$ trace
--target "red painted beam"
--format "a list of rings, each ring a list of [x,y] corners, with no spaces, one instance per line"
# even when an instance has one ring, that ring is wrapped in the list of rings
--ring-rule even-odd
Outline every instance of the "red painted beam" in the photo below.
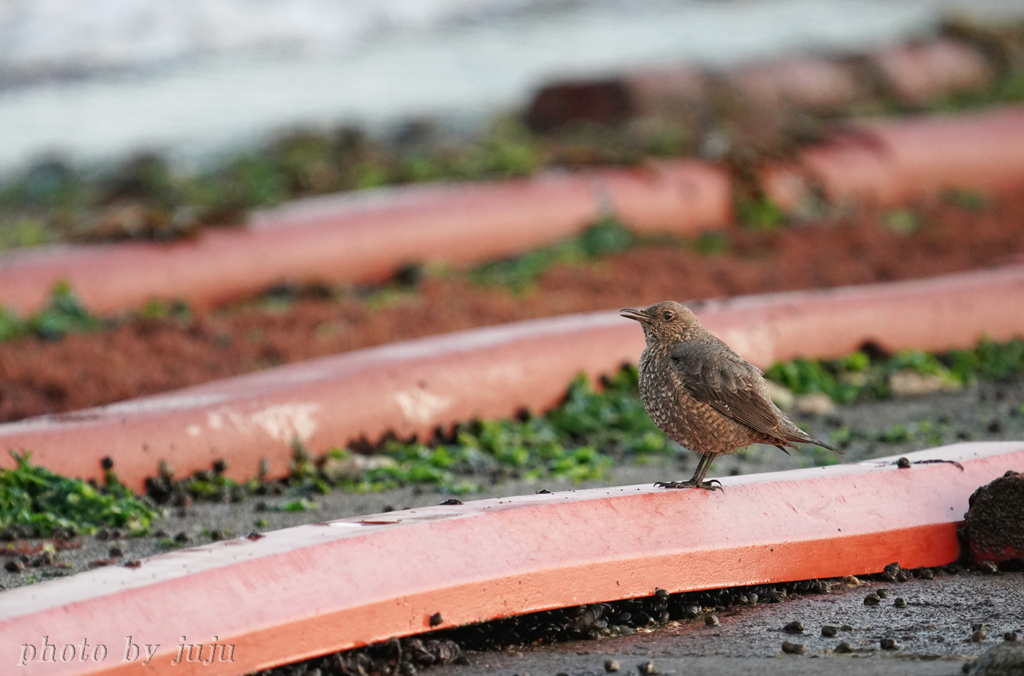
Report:
[[[949,189],[989,191],[1003,189],[1019,184],[1024,176],[1024,107],[1008,106],[973,114],[912,118],[896,121],[858,121],[850,126],[851,134],[841,136],[836,143],[810,148],[798,158],[806,173],[820,184],[829,200],[840,204],[853,202],[889,206],[905,203],[915,197],[934,197]]]
[[[271,477],[286,475],[296,438],[317,454],[362,437],[375,441],[390,430],[400,437],[431,434],[436,428],[471,419],[508,417],[524,407],[536,411],[553,407],[564,394],[566,383],[580,371],[593,376],[615,372],[623,363],[635,363],[644,344],[638,327],[610,311],[516,323],[356,351],[94,409],[0,425],[0,448],[32,450],[33,461],[65,475],[102,479],[100,459],[109,455],[122,482],[140,491],[146,477],[156,475],[161,460],[167,460],[180,478],[210,467],[215,460],[226,460],[230,477],[244,481],[256,475],[261,458],[268,459]],[[1024,333],[1024,265],[893,284],[735,298],[693,305],[703,322],[744,357],[761,366],[798,357],[825,358],[842,356],[871,340],[890,351],[906,348],[937,350],[973,346],[984,335],[1001,341]],[[13,459],[0,452],[0,466],[13,466]],[[637,299],[639,305],[663,299]]]
[[[183,299],[197,307],[208,307],[259,292],[279,283],[379,283],[407,264],[443,260],[456,264],[480,262],[515,255],[574,235],[603,215],[615,214],[636,231],[692,235],[728,224],[731,218],[732,181],[723,167],[696,160],[649,162],[631,169],[610,168],[568,175],[544,174],[528,179],[487,183],[402,187],[366,194],[344,194],[305,200],[255,215],[247,227],[206,229],[194,239],[170,243],[139,242],[18,250],[0,254],[0,305],[26,314],[44,307],[56,280],[68,280],[88,309],[101,314],[136,309],[150,299]],[[806,149],[793,166],[768,168],[762,179],[767,194],[784,208],[794,211],[812,195],[811,183],[819,185],[830,200],[839,204],[852,201],[891,205],[953,189],[998,190],[1024,181],[1024,107],[1005,107],[977,114],[852,123],[852,132],[831,143]],[[779,80],[801,79],[801,68]]]
[[[700,161],[685,160],[668,163],[652,162],[639,169],[607,169],[575,174],[543,174],[527,179],[455,185],[412,186],[307,199],[254,215],[247,227],[204,229],[196,238],[172,243],[135,242],[19,250],[0,254],[0,305],[27,313],[44,307],[55,281],[67,280],[89,310],[102,314],[139,308],[150,299],[183,299],[197,307],[208,307],[259,292],[279,283],[377,283],[387,280],[403,265],[441,260],[458,265],[510,257],[573,236],[609,213],[618,214],[632,228],[685,235],[725,225],[731,216],[731,181],[722,169]]]
[[[482,500],[459,506],[432,507],[280,530],[253,542],[242,538],[152,557],[137,568],[109,567],[0,594],[0,660],[5,672],[38,676],[200,674],[233,676],[390,638],[428,631],[430,615],[442,613],[442,628],[554,608],[649,595],[658,587],[674,592],[879,572],[894,560],[908,568],[947,564],[960,555],[956,529],[972,492],[1010,469],[1024,469],[1024,442],[959,444],[908,455],[911,460],[944,459],[961,463],[920,464],[898,470],[892,458],[862,463],[722,479],[724,492],[656,489],[645,485]],[[182,635],[186,643],[219,644],[233,645],[233,662],[172,665]],[[106,646],[107,658],[101,662],[59,661],[65,645],[79,645]],[[148,665],[124,659],[128,635],[134,645],[159,644]],[[56,647],[57,661],[40,662],[44,639]],[[36,656],[18,668],[25,646],[35,646]]]

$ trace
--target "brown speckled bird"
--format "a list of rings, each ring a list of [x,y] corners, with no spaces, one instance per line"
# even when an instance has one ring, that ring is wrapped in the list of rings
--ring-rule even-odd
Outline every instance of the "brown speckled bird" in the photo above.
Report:
[[[645,409],[655,424],[677,443],[702,455],[693,477],[685,482],[660,482],[654,485],[667,488],[699,487],[713,491],[721,485],[717,480],[703,481],[708,469],[717,455],[730,454],[753,443],[771,444],[788,453],[786,447],[797,448],[796,443],[814,444],[835,451],[833,447],[809,436],[786,417],[770,399],[761,370],[741,358],[723,342],[708,331],[688,308],[672,300],[641,309],[622,309],[620,315],[641,322],[647,343],[639,361],[639,390]]]

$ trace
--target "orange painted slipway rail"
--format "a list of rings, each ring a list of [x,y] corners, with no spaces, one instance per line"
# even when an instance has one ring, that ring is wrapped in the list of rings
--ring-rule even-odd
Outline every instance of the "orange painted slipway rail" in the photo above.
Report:
[[[33,461],[61,474],[102,480],[101,458],[110,456],[123,483],[142,491],[146,477],[157,475],[160,461],[167,460],[179,479],[210,467],[217,460],[227,461],[227,476],[242,481],[256,476],[262,458],[267,461],[271,478],[286,475],[296,439],[317,455],[360,438],[376,441],[389,431],[401,438],[430,435],[435,429],[475,418],[490,419],[511,416],[523,408],[541,412],[557,404],[571,378],[582,371],[592,377],[616,371],[623,363],[635,363],[643,347],[642,333],[614,310],[509,324],[361,350],[97,408],[0,425],[0,449],[31,450]],[[761,367],[798,357],[827,358],[842,356],[870,341],[889,351],[910,348],[934,351],[971,347],[984,335],[1002,341],[1024,334],[1024,266],[1012,266],[899,283],[744,297],[692,305],[705,325],[743,356]],[[13,466],[12,457],[0,452],[0,466]],[[637,299],[639,304],[663,299]]]
[[[274,209],[255,213],[246,227],[206,228],[194,238],[171,243],[137,242],[48,247],[0,253],[0,305],[24,313],[44,308],[56,280],[67,280],[87,308],[101,315],[140,307],[150,299],[184,299],[196,307],[208,307],[260,292],[280,283],[379,283],[392,277],[402,266],[442,260],[457,265],[510,257],[575,235],[605,215],[614,214],[638,232],[667,232],[685,236],[724,226],[731,218],[731,181],[723,169],[699,160],[652,162],[636,169],[603,169],[572,174],[549,172],[530,178],[499,182],[399,187],[305,199]]]
[[[972,492],[1010,469],[1024,470],[1024,442],[960,444],[909,454],[911,460],[952,460],[959,463],[918,464],[898,470],[893,458],[786,472],[723,478],[724,492],[658,489],[645,485],[522,496],[416,509],[280,530],[252,542],[245,537],[143,559],[139,568],[109,567],[0,593],[0,667],[5,673],[47,676],[198,674],[233,676],[430,629],[430,616],[441,613],[443,628],[549,609],[651,595],[657,587],[675,592],[879,572],[894,560],[906,568],[944,565],[957,559],[960,551],[956,531]],[[178,660],[179,644],[193,645],[193,658],[212,659],[208,665]]]
[[[697,160],[650,161],[634,168],[607,168],[572,174],[545,173],[532,178],[500,182],[405,187],[313,198],[255,214],[247,227],[205,229],[193,239],[169,243],[141,242],[46,247],[0,253],[0,306],[25,314],[45,307],[55,281],[67,280],[87,308],[100,315],[139,308],[150,299],[184,300],[200,309],[261,292],[279,283],[379,283],[393,276],[404,265],[442,260],[455,264],[471,264],[508,257],[573,236],[602,216],[613,214],[634,231],[691,236],[728,225],[732,216],[733,183],[724,167]],[[821,193],[837,205],[854,201],[891,206],[951,189],[998,190],[1024,182],[1024,107],[1008,106],[981,113],[848,123],[834,141],[805,150],[790,164],[767,168],[761,179],[768,197],[792,212]]]

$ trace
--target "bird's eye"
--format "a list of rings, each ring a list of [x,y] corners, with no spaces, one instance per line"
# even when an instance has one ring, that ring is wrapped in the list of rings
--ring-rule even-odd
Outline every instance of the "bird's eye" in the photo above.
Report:
[[[673,319],[674,315],[672,311],[667,310],[662,312],[662,316],[665,321],[670,321]]]

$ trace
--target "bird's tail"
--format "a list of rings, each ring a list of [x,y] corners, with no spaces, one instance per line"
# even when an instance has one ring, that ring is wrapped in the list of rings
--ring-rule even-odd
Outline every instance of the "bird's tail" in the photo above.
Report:
[[[786,440],[790,442],[799,443],[806,443],[816,445],[840,454],[843,454],[838,449],[826,443],[816,439],[803,432],[802,430],[797,429],[796,433],[787,436]]]

